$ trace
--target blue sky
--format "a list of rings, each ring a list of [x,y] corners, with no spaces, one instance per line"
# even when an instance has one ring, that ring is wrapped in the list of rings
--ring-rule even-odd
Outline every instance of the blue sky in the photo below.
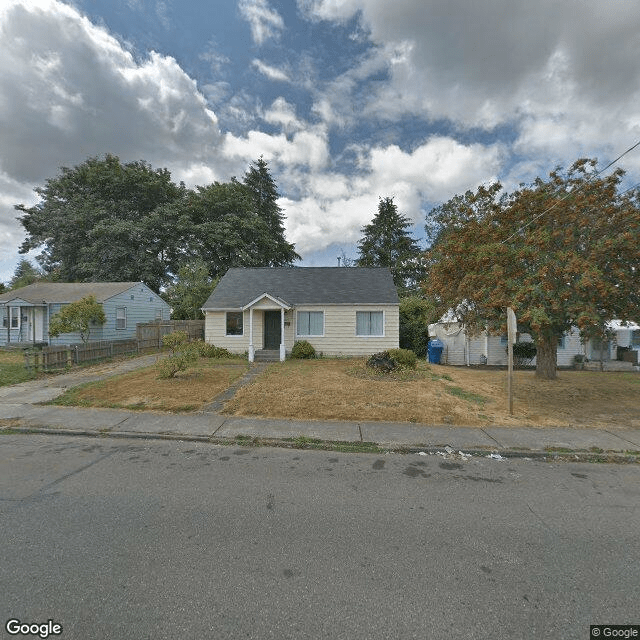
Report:
[[[192,186],[243,176],[250,162],[263,154],[280,188],[288,235],[307,265],[335,265],[342,251],[354,258],[361,228],[376,214],[378,197],[393,196],[401,212],[414,222],[414,236],[421,238],[427,211],[456,194],[499,178],[508,190],[582,156],[597,157],[603,165],[640,139],[640,5],[630,0],[575,0],[571,2],[500,0],[472,3],[467,0],[234,0],[219,2],[188,0],[4,0],[0,6],[0,282],[11,279],[23,235],[12,205],[37,202],[32,189],[57,174],[61,166],[75,166],[91,156],[114,153],[124,161],[144,159]],[[640,181],[640,151],[623,158],[630,185]]]

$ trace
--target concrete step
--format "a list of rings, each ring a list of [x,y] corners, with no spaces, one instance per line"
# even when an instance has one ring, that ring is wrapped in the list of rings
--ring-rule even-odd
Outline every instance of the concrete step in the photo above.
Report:
[[[254,356],[254,362],[272,362],[279,361],[280,357],[279,350],[256,350]]]
[[[594,371],[616,371],[623,372],[636,370],[634,366],[631,362],[612,360],[601,362],[599,361],[589,361],[584,364],[584,369]]]

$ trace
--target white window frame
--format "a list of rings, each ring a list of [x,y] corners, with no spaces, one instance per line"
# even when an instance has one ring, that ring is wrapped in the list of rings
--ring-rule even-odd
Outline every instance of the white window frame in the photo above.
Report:
[[[15,330],[19,330],[21,325],[21,312],[20,307],[13,306],[9,307],[9,311],[10,309],[9,316],[9,323],[10,329]],[[17,321],[15,327],[13,323],[14,319]]]
[[[636,347],[640,346],[640,330],[632,330],[631,332],[630,339],[630,343],[629,343],[631,347]]]
[[[355,334],[357,338],[385,338],[385,328],[386,324],[385,311],[383,310],[375,309],[373,310],[356,310]],[[374,313],[378,313],[382,314],[382,334],[358,334],[358,322],[357,318],[359,313],[366,313],[370,314]],[[369,319],[369,329],[371,324],[370,322],[371,316]]]
[[[240,338],[244,336],[244,311],[225,311],[225,336],[232,338]],[[228,314],[231,313],[236,314],[240,314],[242,321],[242,329],[241,333],[237,334],[228,334]]]
[[[115,330],[126,330],[127,326],[127,307],[117,307],[115,311]],[[118,312],[123,310],[124,314],[124,318],[118,318]],[[119,320],[124,320],[124,326],[119,326]]]
[[[313,337],[324,337],[325,333],[325,314],[324,310],[298,310],[296,313],[296,337],[304,338]],[[300,329],[299,314],[303,313],[310,314],[314,313],[318,313],[322,314],[322,332],[319,334],[315,334],[311,333],[305,334],[300,333]],[[309,324],[310,327],[310,321]]]
[[[562,350],[566,349],[566,337],[564,334],[558,338],[557,346],[557,350]]]

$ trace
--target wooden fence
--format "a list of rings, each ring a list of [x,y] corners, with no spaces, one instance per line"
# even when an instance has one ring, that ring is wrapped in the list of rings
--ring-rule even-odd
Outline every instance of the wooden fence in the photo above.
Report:
[[[47,371],[58,370],[89,362],[95,362],[123,355],[134,355],[145,352],[156,351],[162,347],[162,337],[175,331],[186,331],[189,337],[189,341],[204,339],[204,320],[190,321],[166,321],[142,324],[136,324],[136,339],[113,341],[100,341],[59,346],[45,346],[41,349],[25,351],[25,364],[27,369],[31,369]]]
[[[189,341],[198,340],[204,340],[204,320],[187,320],[183,321],[178,320],[174,321],[163,321],[147,323],[140,323],[136,325],[136,334],[139,350],[143,351],[162,347],[162,340],[163,336],[176,331],[185,331],[188,335]]]
[[[46,346],[39,350],[25,350],[25,366],[29,369],[48,371],[61,369],[89,362],[95,362],[122,355],[133,355],[139,353],[137,340],[122,340],[118,341],[101,341],[59,346]]]

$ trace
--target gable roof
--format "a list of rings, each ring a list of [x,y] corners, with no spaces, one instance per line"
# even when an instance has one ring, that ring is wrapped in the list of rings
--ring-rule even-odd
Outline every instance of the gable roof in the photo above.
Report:
[[[32,304],[38,305],[45,303],[71,303],[93,294],[98,302],[103,302],[112,297],[143,283],[139,282],[108,282],[86,283],[62,283],[36,282],[36,283],[7,292],[0,295],[0,305],[18,298]]]
[[[227,271],[203,306],[204,310],[227,309],[240,309],[266,293],[292,306],[307,304],[398,304],[399,300],[390,270],[386,268],[307,267],[306,267],[232,268]]]

